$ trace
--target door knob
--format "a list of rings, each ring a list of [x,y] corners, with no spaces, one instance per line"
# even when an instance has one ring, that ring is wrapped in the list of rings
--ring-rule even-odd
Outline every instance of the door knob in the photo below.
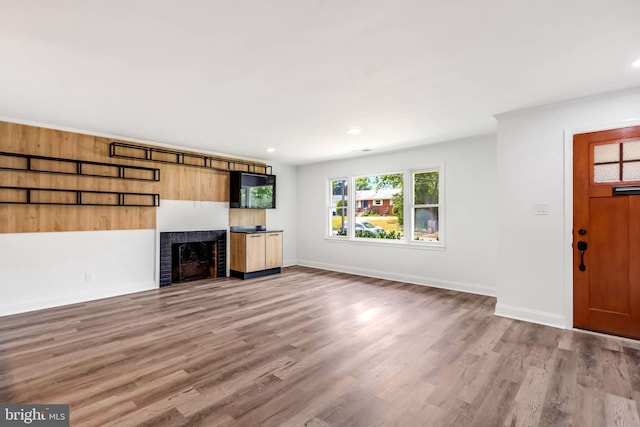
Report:
[[[578,241],[577,246],[577,248],[580,253],[580,261],[579,270],[581,271],[585,271],[586,267],[584,263],[584,253],[587,249],[588,245],[586,241]]]

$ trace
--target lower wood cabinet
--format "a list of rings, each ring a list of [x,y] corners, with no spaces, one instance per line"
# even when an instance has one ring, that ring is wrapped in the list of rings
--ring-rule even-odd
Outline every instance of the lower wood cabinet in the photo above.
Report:
[[[231,232],[230,247],[230,270],[231,276],[246,279],[280,273],[282,264],[282,231],[274,232],[243,233]]]
[[[283,261],[283,232],[270,232],[265,234],[265,247],[266,253],[265,255],[266,269],[277,268],[281,268]]]
[[[265,254],[266,250],[265,243],[265,234],[247,234],[244,236],[245,266],[241,271],[246,272],[251,272],[263,270],[266,268],[266,263]]]

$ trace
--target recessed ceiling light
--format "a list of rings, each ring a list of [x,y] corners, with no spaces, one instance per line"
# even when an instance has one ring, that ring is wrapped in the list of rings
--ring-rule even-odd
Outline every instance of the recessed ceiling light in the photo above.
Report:
[[[631,64],[633,65],[631,66],[636,67],[640,68],[640,59],[638,59]]]
[[[275,148],[271,147],[270,147],[265,150],[268,152],[275,152],[276,150]]]
[[[350,135],[357,135],[362,131],[358,128],[351,128],[346,132]]]

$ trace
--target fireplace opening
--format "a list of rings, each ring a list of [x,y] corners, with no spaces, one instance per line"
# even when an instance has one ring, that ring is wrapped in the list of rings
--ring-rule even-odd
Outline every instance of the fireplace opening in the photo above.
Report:
[[[172,282],[175,283],[203,279],[211,277],[215,277],[215,271],[212,271],[211,266],[215,264],[215,260],[211,260],[215,255],[215,251],[212,252],[213,242],[190,242],[182,243],[172,244]]]
[[[171,284],[211,278],[226,277],[226,230],[212,230],[210,231],[168,232],[160,232],[160,287],[172,285]]]

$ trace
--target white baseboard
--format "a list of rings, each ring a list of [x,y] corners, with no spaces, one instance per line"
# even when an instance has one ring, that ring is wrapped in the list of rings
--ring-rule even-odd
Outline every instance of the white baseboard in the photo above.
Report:
[[[18,303],[7,305],[0,305],[0,316],[15,314],[55,307],[90,301],[122,295],[149,290],[158,288],[155,281],[130,284],[106,289],[98,289],[91,292],[76,293],[63,296],[57,296],[54,298],[47,298]]]
[[[513,306],[499,303],[496,304],[495,315],[508,318],[530,322],[558,328],[565,329],[566,327],[566,320],[564,316],[558,314],[534,310],[522,307]]]
[[[432,287],[496,297],[496,290],[488,286],[465,283],[432,278],[422,276],[418,276],[382,271],[337,265],[304,260],[298,260],[297,265],[314,268],[346,273],[375,278],[398,281],[413,284]]]

